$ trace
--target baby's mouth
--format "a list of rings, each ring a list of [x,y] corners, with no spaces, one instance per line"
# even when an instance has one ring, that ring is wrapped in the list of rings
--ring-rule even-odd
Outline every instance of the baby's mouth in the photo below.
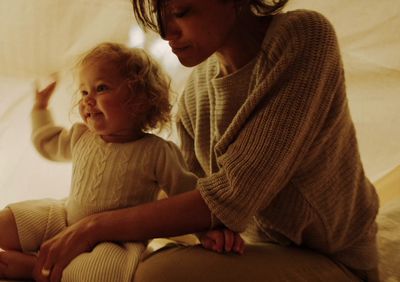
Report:
[[[96,118],[101,116],[103,114],[100,112],[89,112],[87,113],[86,114],[86,118]]]

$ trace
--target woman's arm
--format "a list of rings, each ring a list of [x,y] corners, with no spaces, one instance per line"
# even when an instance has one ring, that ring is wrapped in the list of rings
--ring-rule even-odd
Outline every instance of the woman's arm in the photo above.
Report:
[[[81,253],[91,251],[97,243],[107,241],[138,241],[152,238],[172,236],[203,231],[208,229],[211,223],[211,217],[209,208],[207,207],[198,190],[195,190],[165,199],[129,208],[105,212],[89,216],[76,223],[43,244],[40,250],[37,263],[34,272],[35,279],[38,281],[60,281],[63,270],[70,262],[73,259]],[[43,269],[50,270],[50,276],[45,278],[42,274]]]
[[[89,234],[93,235],[92,243],[96,243],[104,241],[136,241],[145,240],[151,238],[175,236],[185,234],[201,231],[208,229],[210,225],[210,212],[199,192],[196,190],[168,198],[134,207],[126,209],[117,210],[100,214],[94,215],[91,224],[93,225]]]

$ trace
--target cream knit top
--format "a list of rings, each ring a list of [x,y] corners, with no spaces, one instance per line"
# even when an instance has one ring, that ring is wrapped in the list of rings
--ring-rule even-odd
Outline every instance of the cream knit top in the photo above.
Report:
[[[373,186],[366,177],[360,159],[354,126],[349,111],[346,95],[343,69],[336,36],[331,24],[321,15],[315,12],[301,10],[274,15],[262,45],[262,49],[253,61],[235,73],[220,78],[218,63],[215,57],[211,57],[194,69],[180,101],[178,129],[180,134],[182,151],[190,169],[200,177],[197,187],[214,216],[232,230],[241,232],[255,225],[262,237],[257,240],[270,240],[304,246],[326,254],[350,267],[358,269],[369,269],[377,267],[376,232],[375,218],[378,210],[378,198]]]
[[[67,161],[72,160],[73,169],[70,193],[66,203],[67,220],[69,225],[88,215],[103,211],[128,207],[155,200],[162,188],[169,196],[194,189],[196,186],[197,178],[193,173],[189,172],[182,156],[177,146],[173,143],[151,134],[147,134],[141,139],[127,143],[106,143],[97,135],[89,131],[85,124],[79,123],[74,124],[70,131],[54,125],[49,110],[34,110],[32,114],[33,128],[32,140],[37,150],[45,158],[56,161]]]

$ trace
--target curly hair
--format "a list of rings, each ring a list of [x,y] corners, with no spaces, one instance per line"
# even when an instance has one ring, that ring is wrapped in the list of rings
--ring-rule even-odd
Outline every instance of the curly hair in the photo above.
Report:
[[[134,15],[138,23],[142,28],[146,30],[148,28],[158,33],[163,37],[165,30],[163,22],[164,10],[165,5],[168,0],[131,0],[133,8]],[[289,0],[247,0],[253,10],[259,15],[271,15],[277,13],[283,9],[283,8]],[[245,0],[219,0],[222,1],[235,1],[240,7],[240,2]]]
[[[142,130],[147,131],[155,129],[161,129],[170,122],[171,118],[170,89],[171,81],[167,74],[163,72],[159,64],[141,48],[130,48],[122,44],[105,42],[100,44],[88,52],[83,57],[78,63],[78,67],[85,65],[91,62],[105,59],[109,62],[115,63],[120,73],[127,81],[133,97],[140,95],[144,95],[145,101],[144,106],[146,109],[145,117],[142,126]]]

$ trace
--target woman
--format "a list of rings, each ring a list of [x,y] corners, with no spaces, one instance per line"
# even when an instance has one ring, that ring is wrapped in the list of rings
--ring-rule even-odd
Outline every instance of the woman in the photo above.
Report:
[[[104,241],[131,241],[196,232],[225,226],[236,232],[244,232],[245,238],[250,242],[243,256],[220,255],[195,248],[174,247],[161,250],[142,261],[134,281],[360,281],[378,281],[375,218],[378,207],[378,200],[373,186],[366,177],[360,160],[354,127],[348,109],[341,60],[334,30],[328,21],[318,13],[307,11],[277,13],[287,1],[277,1],[269,5],[262,1],[228,0],[174,0],[144,1],[134,0],[133,5],[137,19],[143,26],[156,29],[169,45],[184,66],[195,66],[179,104],[179,128],[182,150],[190,169],[200,177],[196,190],[156,202],[128,209],[98,214],[84,219],[47,242],[42,246],[36,269],[38,280],[42,269],[51,269],[52,277],[60,277],[62,269],[77,255]]]

